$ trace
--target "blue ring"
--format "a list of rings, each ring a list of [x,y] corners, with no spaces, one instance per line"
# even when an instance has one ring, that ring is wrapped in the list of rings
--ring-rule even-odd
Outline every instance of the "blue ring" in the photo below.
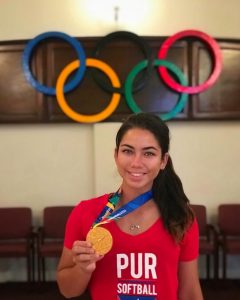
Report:
[[[30,61],[33,50],[39,42],[45,39],[50,38],[59,38],[64,40],[67,42],[76,50],[77,56],[81,63],[72,80],[66,84],[64,88],[64,92],[66,93],[74,89],[79,84],[83,77],[86,69],[86,56],[81,44],[78,40],[64,33],[52,31],[53,32],[46,32],[41,34],[30,40],[25,48],[23,53],[22,62],[24,74],[28,82],[38,91],[48,95],[56,95],[56,88],[50,87],[43,85],[36,80],[33,75],[30,68]]]

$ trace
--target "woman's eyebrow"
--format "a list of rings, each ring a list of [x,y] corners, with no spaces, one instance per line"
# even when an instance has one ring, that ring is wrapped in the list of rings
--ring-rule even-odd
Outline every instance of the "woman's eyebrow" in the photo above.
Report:
[[[154,150],[158,151],[160,149],[153,146],[148,146],[143,148],[141,149],[144,150]],[[127,147],[133,149],[134,149],[134,147],[128,144],[123,144],[119,147]]]
[[[128,144],[121,144],[120,147],[128,147],[134,149],[134,147]]]
[[[144,147],[143,150],[154,150],[158,151],[160,149],[153,146],[147,146],[149,147]]]

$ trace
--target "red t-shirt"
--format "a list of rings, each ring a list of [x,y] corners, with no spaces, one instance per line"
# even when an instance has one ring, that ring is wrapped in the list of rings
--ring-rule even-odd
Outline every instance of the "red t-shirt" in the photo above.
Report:
[[[121,230],[114,221],[108,224],[102,225],[110,231],[113,237],[113,248],[97,264],[97,268],[93,273],[89,286],[89,290],[93,300],[173,300],[177,300],[178,280],[178,265],[179,261],[189,261],[198,258],[198,246],[199,236],[197,223],[195,219],[192,225],[186,233],[182,242],[178,245],[164,227],[161,217],[148,229],[144,232],[134,236],[126,233]],[[75,240],[85,240],[88,232],[92,224],[99,215],[101,211],[108,201],[108,194],[103,196],[89,200],[80,202],[73,210],[68,220],[66,227],[64,246],[71,249],[72,245]]]

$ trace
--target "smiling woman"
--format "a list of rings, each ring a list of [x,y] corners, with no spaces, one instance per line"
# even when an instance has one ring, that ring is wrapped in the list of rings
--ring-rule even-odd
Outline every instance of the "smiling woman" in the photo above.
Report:
[[[142,191],[149,190],[152,188],[153,181],[160,171],[160,170],[165,168],[167,162],[168,154],[166,153],[163,155],[160,147],[158,143],[153,134],[148,131],[143,129],[134,128],[127,131],[122,140],[119,146],[115,152],[115,160],[119,173],[123,180],[122,185],[123,190],[127,191],[126,194],[132,194],[137,189],[138,193]],[[130,192],[130,189],[133,189],[133,192]]]
[[[178,300],[176,299],[203,300],[198,277],[198,225],[183,189],[181,181],[175,172],[169,154],[169,130],[166,124],[156,115],[148,113],[140,113],[131,116],[122,124],[116,135],[115,162],[122,180],[120,187],[115,193],[108,194],[86,201],[81,201],[73,210],[67,222],[64,245],[57,272],[57,280],[61,293],[67,298],[80,296],[87,288],[90,292],[93,300],[131,299],[140,298]]]
[[[92,195],[99,195],[115,190],[119,183],[113,156],[115,134],[120,124],[115,122],[103,122],[91,125],[70,123],[49,123],[42,124],[17,123],[14,102],[21,110],[24,102],[31,110],[31,116],[40,116],[42,111],[37,110],[41,102],[33,96],[38,93],[26,84],[20,64],[23,48],[18,46],[20,40],[31,39],[39,33],[51,30],[58,30],[76,37],[102,37],[116,29],[113,8],[110,13],[111,24],[100,20],[101,15],[92,17],[87,14],[85,2],[93,7],[103,2],[94,0],[48,0],[34,1],[30,0],[12,1],[1,1],[0,13],[1,67],[1,116],[6,119],[9,115],[14,124],[0,124],[1,143],[0,156],[1,172],[0,176],[1,184],[0,194],[2,206],[29,205],[33,208],[34,222],[38,223],[41,218],[41,211],[45,204],[73,204],[80,199],[87,199]],[[239,183],[240,171],[235,165],[239,161],[240,145],[240,121],[196,121],[187,122],[167,121],[173,137],[171,141],[171,156],[184,184],[188,196],[195,203],[205,204],[208,210],[208,220],[215,225],[216,220],[217,206],[222,203],[234,201],[239,202],[240,187]],[[217,0],[203,0],[199,1],[185,0],[141,0],[130,15],[133,20],[146,1],[152,6],[146,18],[134,26],[127,23],[119,25],[118,30],[128,30],[143,36],[169,36],[180,30],[188,28],[198,28],[217,38],[240,39],[240,0],[221,1]],[[217,95],[221,95],[222,102],[216,97],[218,106],[205,100],[208,94],[213,99],[211,90],[203,94],[203,110],[205,111],[207,102],[216,110],[226,105],[236,114],[232,100],[234,81],[239,92],[239,81],[236,77],[230,80],[230,66],[224,62],[226,85],[221,80],[217,86]],[[5,259],[0,264],[0,281],[23,281],[25,277],[25,264]],[[221,283],[216,289],[211,288],[210,294],[215,296],[204,299],[240,299],[239,291],[234,295],[234,284],[229,282],[228,288]],[[240,278],[239,258],[231,257],[228,272],[230,278]],[[226,57],[238,71],[240,66],[236,63],[239,58],[237,49],[230,50],[228,45],[224,43]],[[20,290],[11,286],[8,292],[16,294],[6,299],[19,299],[20,294],[29,292],[28,286]],[[54,299],[39,290],[36,299]],[[55,279],[55,265],[51,265],[51,270],[48,274],[51,281]],[[8,104],[15,110],[4,116]],[[51,117],[52,121],[61,116],[57,107],[55,116]],[[224,96],[223,89],[229,87],[230,96]],[[1,300],[4,300],[5,289],[1,289]],[[123,7],[119,11],[119,24],[123,13]],[[200,264],[201,274],[203,278],[205,269]],[[21,299],[33,299],[31,290],[29,296]],[[52,100],[50,106],[52,110],[56,101]],[[27,115],[22,109],[20,118]],[[10,49],[10,55],[6,54],[5,49]],[[7,47],[4,41],[11,41]],[[13,50],[16,42],[17,51]],[[205,66],[210,67],[206,60]],[[45,101],[42,109],[46,108]]]

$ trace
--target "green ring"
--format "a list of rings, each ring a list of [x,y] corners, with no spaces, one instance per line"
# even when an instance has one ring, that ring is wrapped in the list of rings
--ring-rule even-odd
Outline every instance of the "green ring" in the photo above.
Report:
[[[138,73],[142,70],[147,67],[148,62],[147,60],[143,60],[134,67],[130,72],[126,80],[125,85],[125,93],[126,101],[129,107],[134,113],[138,113],[142,111],[136,103],[133,97],[131,92],[134,79]],[[160,66],[164,66],[175,74],[179,80],[180,84],[184,86],[187,86],[187,81],[184,75],[180,69],[175,65],[170,62],[165,60],[155,59],[153,63],[154,67]],[[165,121],[175,117],[184,107],[187,101],[188,97],[189,96],[185,93],[181,93],[178,103],[175,106],[170,112],[162,114],[159,115],[160,118]]]

